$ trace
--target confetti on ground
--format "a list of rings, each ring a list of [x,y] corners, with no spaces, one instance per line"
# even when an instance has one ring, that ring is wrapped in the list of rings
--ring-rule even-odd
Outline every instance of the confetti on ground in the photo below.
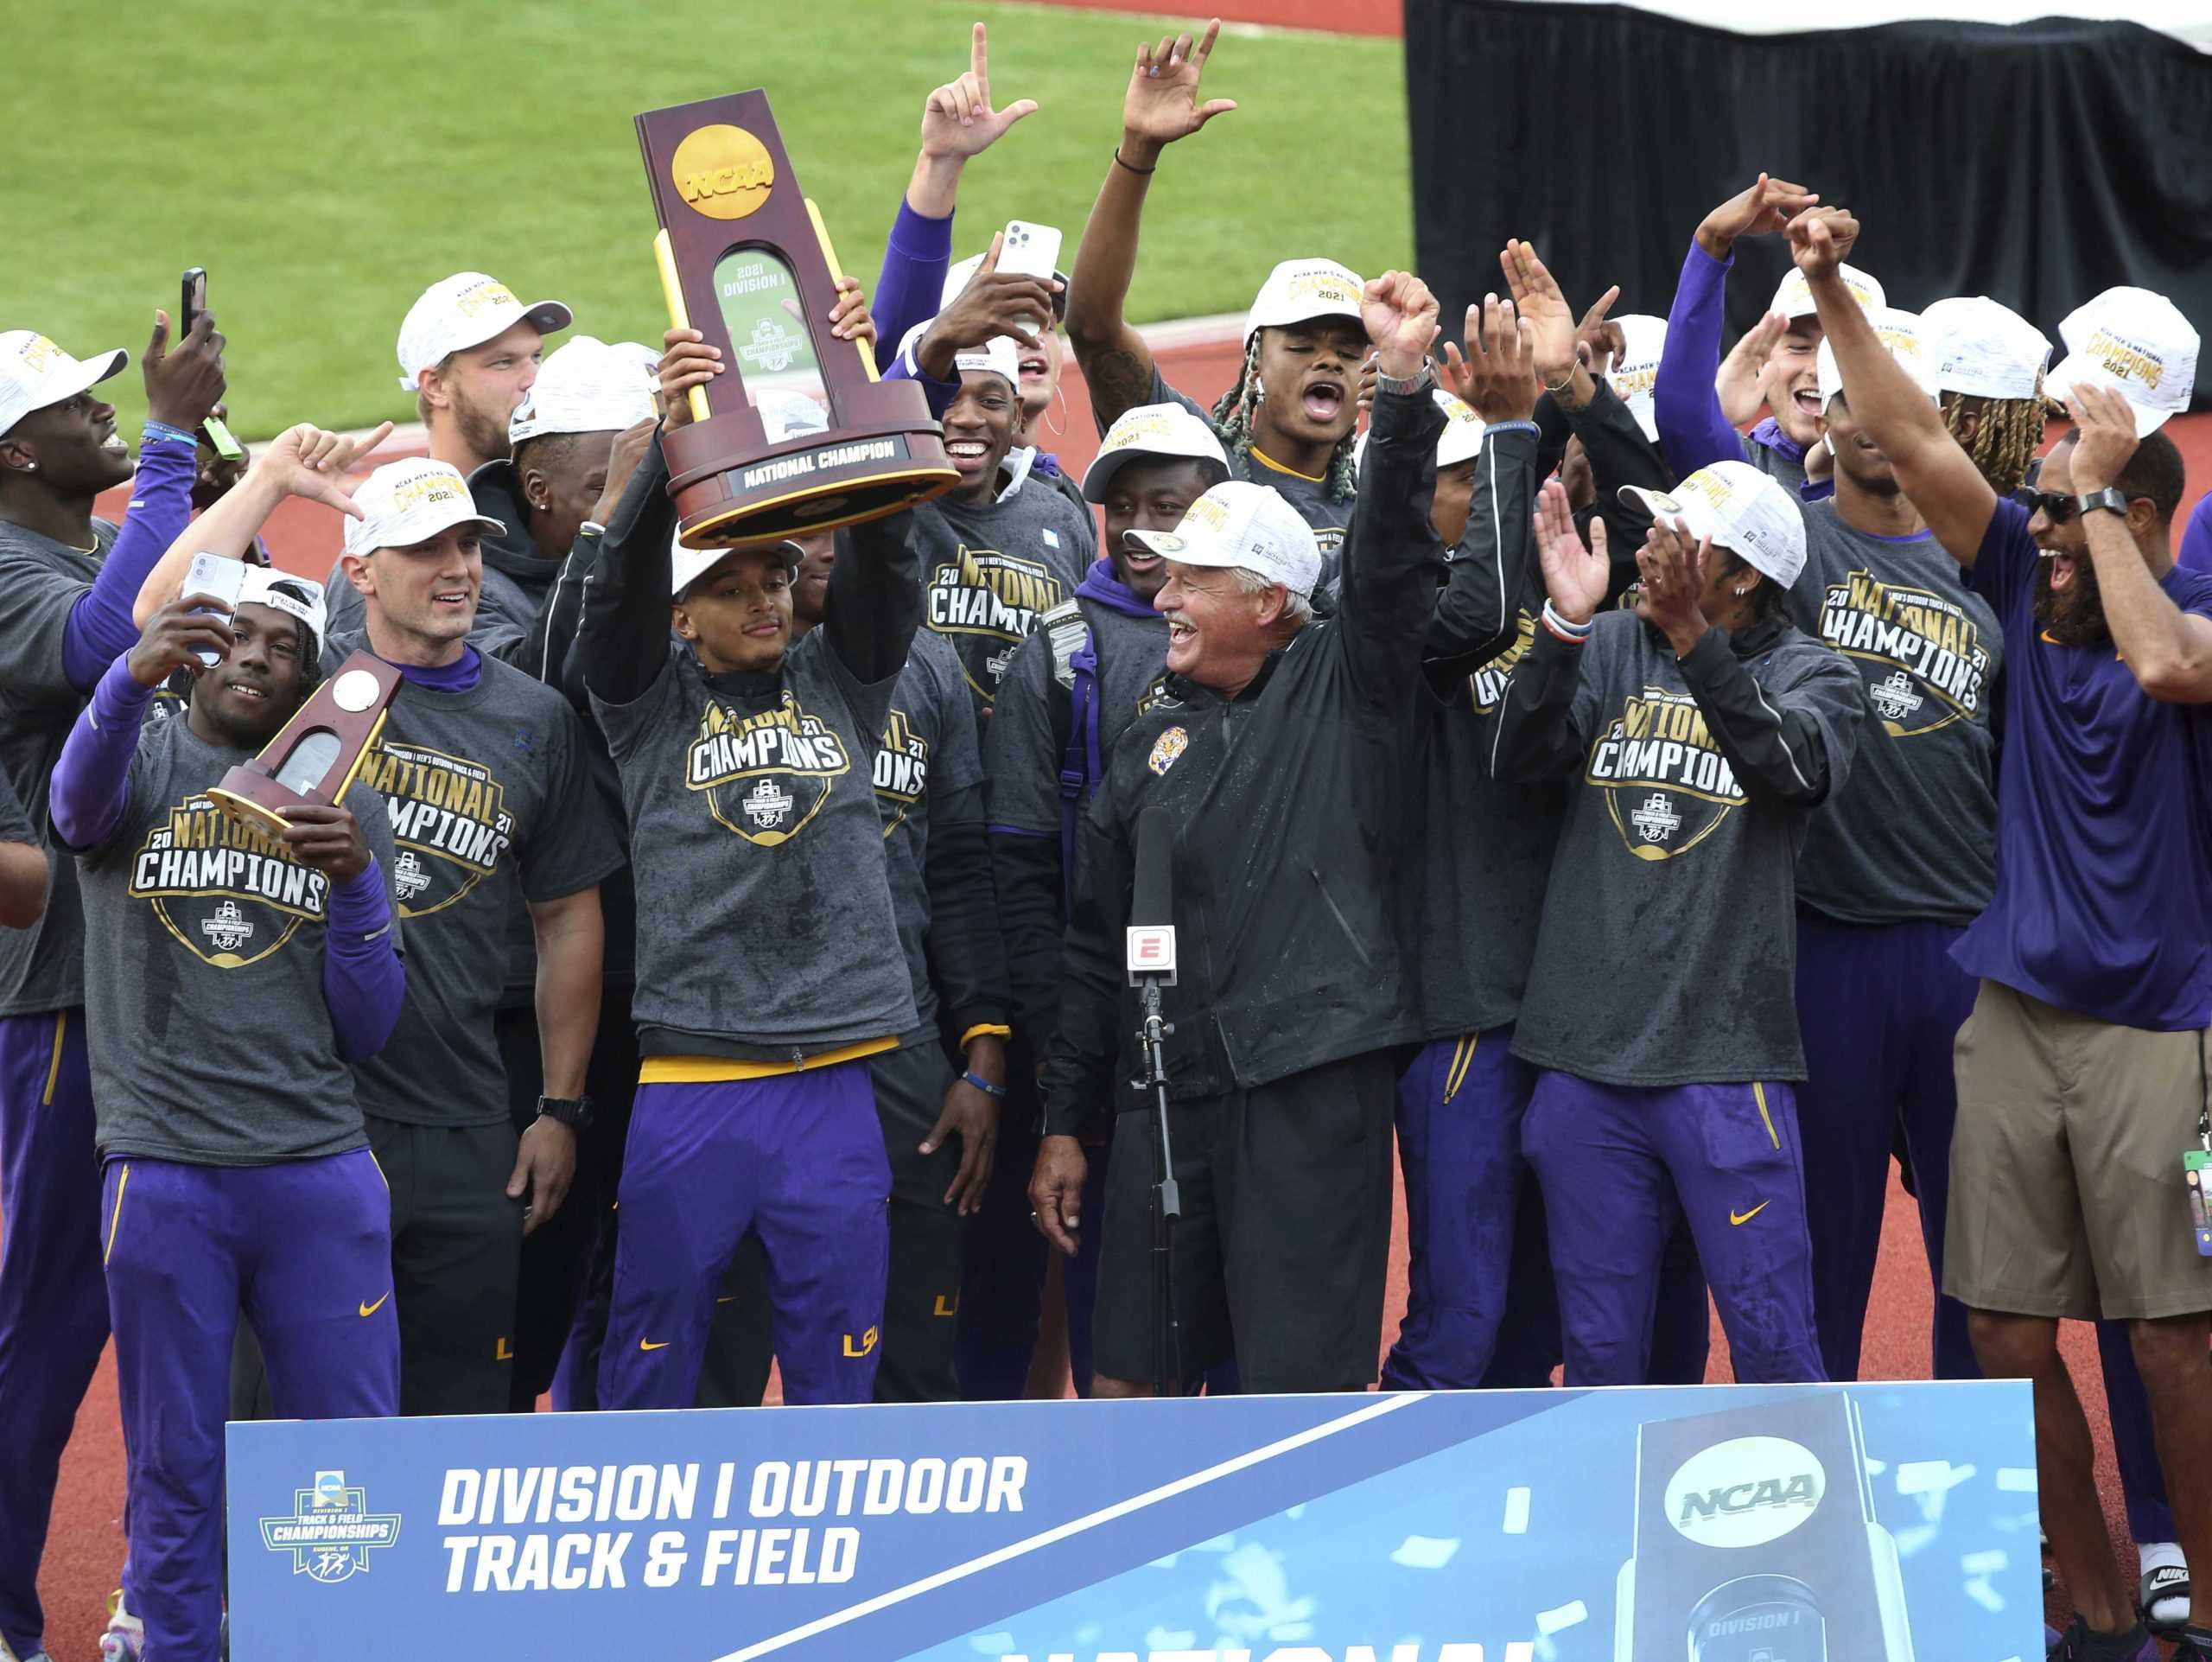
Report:
[[[1517,1535],[1526,1533],[1530,1515],[1531,1489],[1527,1487],[1516,1486],[1508,1489],[1503,1532]]]
[[[1409,1534],[1390,1557],[1391,1562],[1407,1568],[1421,1570],[1440,1570],[1452,1560],[1460,1546],[1459,1539],[1431,1538]]]

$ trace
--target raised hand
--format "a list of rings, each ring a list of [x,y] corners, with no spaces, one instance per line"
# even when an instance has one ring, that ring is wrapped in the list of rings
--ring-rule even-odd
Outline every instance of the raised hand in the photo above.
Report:
[[[1715,391],[1729,424],[1741,426],[1751,420],[1765,398],[1759,381],[1771,353],[1787,328],[1787,320],[1781,313],[1770,312],[1740,338],[1722,362],[1716,377]]]
[[[1535,366],[1534,325],[1517,316],[1514,303],[1490,294],[1478,308],[1470,306],[1465,322],[1466,345],[1464,358],[1458,347],[1448,343],[1440,378],[1447,389],[1470,405],[1486,423],[1532,419],[1540,388]]]
[[[351,498],[359,481],[346,476],[359,460],[372,453],[390,435],[393,428],[389,421],[365,433],[348,436],[302,423],[284,431],[256,458],[248,474],[286,494],[321,502],[353,518],[365,517]]]
[[[692,387],[704,387],[724,371],[720,349],[705,343],[703,335],[696,329],[671,328],[664,334],[664,353],[656,372],[664,410],[662,427],[671,431],[690,423],[693,415],[688,394]]]
[[[171,347],[168,343],[169,320],[167,312],[156,311],[152,334],[142,364],[149,418],[188,432],[197,430],[222,398],[226,385],[223,357],[226,339],[215,330],[213,313],[203,310],[195,316],[189,331]]]
[[[2067,411],[2076,424],[2076,440],[2070,460],[2071,483],[2077,494],[2093,494],[2113,485],[2139,445],[2133,411],[2122,395],[2112,387],[2089,383],[2077,383],[2066,402]]]
[[[618,435],[612,445],[605,486],[590,517],[593,522],[602,526],[610,525],[631,478],[649,449],[658,422],[653,417],[646,417]],[[684,400],[687,417],[689,402]]]
[[[1787,226],[1792,259],[1809,282],[1835,275],[1855,241],[1859,225],[1847,209],[1813,207],[1798,213]]]
[[[178,668],[188,669],[196,678],[207,666],[200,653],[214,653],[218,662],[227,655],[234,639],[222,617],[203,610],[194,610],[180,599],[157,610],[147,624],[139,640],[127,654],[128,673],[143,686],[157,690]]]
[[[1529,244],[1518,239],[1509,241],[1499,259],[1518,315],[1530,325],[1534,368],[1538,378],[1548,386],[1560,385],[1572,374],[1579,360],[1579,347],[1586,339],[1602,344],[1605,315],[1620,295],[1617,284],[1602,295],[1578,324],[1560,287]]]
[[[194,480],[191,493],[192,507],[201,512],[213,506],[245,476],[252,459],[251,451],[240,447],[242,454],[233,459],[218,452],[204,430],[195,434]],[[210,418],[228,422],[227,406],[219,401],[210,409]]]
[[[1790,217],[1819,202],[1819,196],[1799,185],[1772,179],[1763,172],[1753,185],[1713,209],[1696,232],[1696,241],[1713,258],[1726,260],[1738,237],[1778,232]]]
[[[1589,621],[1604,601],[1610,576],[1605,523],[1594,515],[1590,525],[1592,544],[1586,548],[1575,527],[1565,487],[1554,479],[1546,483],[1540,491],[1534,518],[1539,557],[1552,610],[1562,620],[1578,625]]]
[[[1438,331],[1439,302],[1424,282],[1408,273],[1393,271],[1364,283],[1361,305],[1362,320],[1376,351],[1376,366],[1381,373],[1401,380],[1416,377]]]
[[[1213,99],[1201,104],[1197,97],[1203,71],[1220,31],[1220,19],[1211,19],[1195,47],[1189,34],[1163,37],[1157,46],[1141,41],[1123,106],[1123,160],[1141,167],[1150,165],[1159,148],[1193,134],[1211,119],[1237,108],[1234,100]]]
[[[873,352],[878,344],[878,332],[860,283],[849,276],[836,280],[840,296],[829,316],[834,338],[866,341]]]
[[[1003,334],[1022,346],[1037,346],[1037,333],[1052,315],[1052,300],[1060,283],[996,270],[1002,252],[1003,232],[996,233],[980,266],[959,295],[933,319],[915,348],[915,362],[927,373],[941,380],[955,379],[955,353]]]
[[[973,24],[969,67],[966,73],[932,90],[925,101],[921,124],[921,150],[925,157],[967,159],[995,143],[1013,124],[1038,110],[1036,101],[1020,98],[998,111],[992,106],[985,25],[980,22]]]
[[[1678,656],[1685,655],[1702,639],[1710,626],[1700,607],[1704,575],[1711,557],[1711,540],[1693,538],[1685,522],[1678,520],[1672,525],[1657,518],[1636,559],[1641,577],[1641,592],[1636,608],[1637,617],[1665,632]]]

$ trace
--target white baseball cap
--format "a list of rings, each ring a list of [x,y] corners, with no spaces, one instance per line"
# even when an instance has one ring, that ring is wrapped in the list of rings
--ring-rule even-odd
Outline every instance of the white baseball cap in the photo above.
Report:
[[[1128,534],[1160,556],[1186,565],[1251,570],[1301,597],[1309,597],[1321,573],[1321,557],[1312,529],[1274,487],[1231,480],[1212,487],[1191,506],[1174,532],[1133,531]]]
[[[826,433],[830,430],[830,416],[823,405],[810,397],[786,388],[763,386],[753,396],[753,405],[763,423],[768,443],[774,444],[801,437]]]
[[[1785,589],[1795,583],[1803,569],[1806,555],[1803,515],[1777,481],[1744,462],[1725,461],[1695,470],[1668,494],[1625,486],[1618,494],[1624,502],[1640,503],[1656,516],[1684,520],[1692,534],[1726,548]]]
[[[421,372],[436,366],[449,354],[490,341],[518,322],[528,320],[544,334],[567,328],[573,318],[569,306],[556,301],[541,301],[525,308],[503,283],[480,272],[461,272],[429,286],[410,308],[401,326],[397,349],[402,387],[411,393],[418,390]]]
[[[1470,460],[1479,455],[1487,423],[1470,405],[1440,387],[1432,390],[1435,402],[1446,416],[1446,424],[1438,441],[1435,462],[1440,470]]]
[[[423,457],[389,463],[374,469],[354,492],[353,500],[365,517],[346,519],[343,550],[347,554],[365,555],[382,548],[410,547],[427,541],[450,527],[470,523],[493,531],[505,530],[504,523],[478,512],[465,478],[453,465]]]
[[[2078,385],[2103,385],[2119,390],[2134,412],[2139,438],[2156,430],[2176,413],[2187,408],[2192,391],[2200,342],[2198,333],[2166,297],[2140,288],[2124,286],[2109,289],[2075,309],[2060,323],[2060,335],[2069,353],[2045,379],[2050,396],[2063,398]]]
[[[1777,312],[1791,322],[1816,314],[1816,307],[1804,273],[1793,266],[1779,284],[1769,310]],[[1862,309],[1872,309],[1887,303],[1882,285],[1871,275],[1845,263],[1839,267],[1839,273],[1846,287]]]
[[[1923,319],[1910,312],[1885,306],[1866,308],[1866,315],[1881,343],[1931,398],[1936,396],[1924,339]],[[1823,412],[1830,401],[1843,392],[1843,377],[1830,341],[1824,337],[1817,351],[1815,368],[1819,400]]]
[[[1181,459],[1217,462],[1226,473],[1228,467],[1226,454],[1212,428],[1180,404],[1169,402],[1135,406],[1125,411],[1110,426],[1081,483],[1085,501],[1103,504],[1113,479],[1131,462],[1147,459]]]
[[[543,359],[537,379],[510,419],[509,436],[512,445],[536,436],[559,434],[624,430],[654,415],[649,379],[640,368],[633,350],[578,334]]]
[[[2040,330],[2006,307],[1986,296],[1950,297],[1933,302],[1920,314],[1923,351],[1931,366],[1931,383],[1936,390],[2000,399],[2024,399],[2036,396],[2037,379],[2049,360],[2050,343]]]
[[[27,415],[73,398],[119,373],[129,362],[129,353],[124,348],[111,349],[83,361],[73,358],[49,339],[29,329],[0,333],[0,436],[3,436]]]
[[[1609,386],[1627,407],[1647,438],[1656,443],[1658,437],[1654,397],[1656,372],[1663,353],[1667,333],[1666,319],[1654,315],[1630,314],[1610,320],[1619,326],[1624,338],[1623,350],[1605,375]]]
[[[991,338],[980,346],[960,349],[955,354],[956,375],[970,370],[999,374],[1018,388],[1020,379],[1018,347],[1012,337],[1001,335]]]
[[[704,578],[726,560],[739,553],[766,552],[778,555],[787,567],[796,567],[804,552],[795,541],[787,540],[742,549],[722,547],[690,548],[683,544],[680,539],[672,541],[671,562],[671,599],[680,600],[687,589]]]
[[[318,581],[292,576],[278,569],[247,564],[237,603],[263,605],[286,614],[308,625],[318,653],[323,646],[327,622],[324,586]]]
[[[1274,266],[1262,286],[1248,314],[1244,339],[1249,343],[1255,331],[1265,327],[1286,327],[1326,316],[1360,317],[1363,281],[1345,266],[1325,258],[1285,260]]]

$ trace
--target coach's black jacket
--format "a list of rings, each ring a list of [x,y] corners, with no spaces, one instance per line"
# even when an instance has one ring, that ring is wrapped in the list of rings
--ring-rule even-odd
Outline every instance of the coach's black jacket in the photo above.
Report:
[[[1172,1094],[1180,1101],[1259,1086],[1325,1063],[1418,1040],[1421,1035],[1396,938],[1395,885],[1405,877],[1419,824],[1421,643],[1437,589],[1424,469],[1445,422],[1429,392],[1376,398],[1366,462],[1377,487],[1362,490],[1344,549],[1340,611],[1308,625],[1234,700],[1170,675],[1167,701],[1138,716],[1117,741],[1085,821],[1089,876],[1066,934],[1059,1026],[1046,1075],[1047,1132],[1079,1135],[1088,1120],[1127,1105],[1138,1002],[1123,985],[1123,930],[1129,914],[1137,814],[1163,806],[1175,828],[1172,863],[1180,981],[1164,994]]]

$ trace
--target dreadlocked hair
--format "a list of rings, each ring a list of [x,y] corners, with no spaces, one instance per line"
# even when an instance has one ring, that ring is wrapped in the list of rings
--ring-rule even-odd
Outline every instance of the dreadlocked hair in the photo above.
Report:
[[[1952,397],[1942,405],[1942,415],[1946,429],[1961,446],[1994,492],[2007,497],[2024,482],[2027,470],[2043,441],[2049,420],[2061,409],[2039,392],[2026,398],[1984,399],[1979,412],[1979,424],[1970,440],[1961,430],[1969,423],[1968,401],[1963,397]]]
[[[1249,395],[1257,379],[1261,331],[1255,329],[1249,341],[1237,380],[1214,404],[1211,416],[1226,454],[1235,462],[1249,459],[1252,445],[1251,417],[1258,401]],[[1356,494],[1356,463],[1357,425],[1340,440],[1332,453],[1325,480],[1332,500],[1349,500]]]

